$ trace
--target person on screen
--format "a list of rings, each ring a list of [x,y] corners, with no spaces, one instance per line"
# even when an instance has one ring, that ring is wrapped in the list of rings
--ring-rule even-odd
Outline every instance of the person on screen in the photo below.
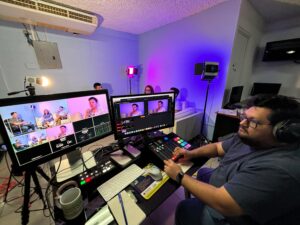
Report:
[[[45,127],[50,127],[54,125],[54,119],[52,113],[49,113],[51,112],[47,109],[44,109],[42,117],[42,126]]]
[[[55,114],[56,120],[56,125],[60,125],[61,124],[61,120],[65,120],[68,119],[68,113],[63,106],[59,106],[59,107]]]
[[[130,117],[137,116],[143,115],[142,114],[140,110],[139,112],[139,108],[138,104],[134,104],[136,103],[132,104],[132,110],[129,114]]]
[[[101,83],[96,82],[96,84],[95,82],[93,86],[95,90],[102,90],[103,89]]]
[[[32,136],[31,140],[28,142],[29,146],[33,146],[38,144],[39,142],[38,138],[36,136]]]
[[[16,139],[14,144],[13,145],[16,150],[21,150],[25,148],[26,146],[20,141],[22,140]]]
[[[58,138],[61,138],[67,136],[67,127],[65,125],[61,125],[63,126],[60,126],[60,133],[58,134]]]
[[[166,112],[166,109],[163,105],[163,101],[158,101],[158,105],[156,109],[155,110],[156,113],[165,112]]]
[[[154,90],[152,86],[150,85],[146,85],[144,89],[144,94],[153,94],[154,92]]]
[[[103,111],[99,108],[98,99],[94,97],[91,97],[88,99],[90,108],[86,110],[84,118],[88,118],[96,116],[103,114]]]
[[[17,112],[11,112],[11,117],[8,121],[13,133],[23,132],[27,132],[32,131],[35,129],[34,125],[25,121],[20,118]]]

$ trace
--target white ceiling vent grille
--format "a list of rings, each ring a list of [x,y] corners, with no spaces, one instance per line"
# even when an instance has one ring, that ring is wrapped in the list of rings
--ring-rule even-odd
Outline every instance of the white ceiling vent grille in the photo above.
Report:
[[[83,34],[90,34],[94,32],[98,26],[98,17],[95,15],[83,12],[82,11],[60,5],[56,5],[55,3],[38,0],[0,0],[0,19],[3,19],[40,26],[47,27],[53,29],[63,30],[69,32]]]

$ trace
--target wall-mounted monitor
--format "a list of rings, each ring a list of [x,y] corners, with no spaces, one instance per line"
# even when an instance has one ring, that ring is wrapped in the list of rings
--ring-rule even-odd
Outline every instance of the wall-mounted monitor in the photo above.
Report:
[[[253,83],[253,87],[252,87],[250,95],[253,96],[259,94],[278,94],[280,89],[281,85],[280,83]]]
[[[111,101],[113,117],[113,128],[116,139],[121,139],[123,138],[161,129],[174,126],[174,92],[167,92],[165,93],[161,93],[144,95],[137,95],[115,96],[111,97]]]
[[[111,119],[109,104],[108,94],[105,89],[100,91],[89,91],[36,96],[0,99],[0,135],[2,136],[15,168],[21,170],[31,169],[40,164],[70,152],[78,147],[83,146],[106,136],[112,134]]]

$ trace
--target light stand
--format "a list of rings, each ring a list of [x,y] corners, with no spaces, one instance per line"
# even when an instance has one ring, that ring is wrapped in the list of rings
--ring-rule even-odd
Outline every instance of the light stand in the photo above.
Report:
[[[219,69],[219,63],[217,62],[209,62],[205,61],[207,62],[199,63],[195,64],[195,75],[201,75],[201,80],[206,80],[208,81],[208,85],[207,85],[205,101],[203,115],[202,120],[200,133],[202,137],[204,137],[205,140],[208,141],[207,137],[204,135],[203,134],[203,130],[205,121],[205,117],[207,104],[208,94],[211,81],[218,75]]]
[[[205,137],[206,138],[203,134],[203,131],[205,120],[206,109],[208,96],[210,84],[211,82],[211,80],[208,80],[208,86],[207,84],[206,94],[204,108],[202,120],[201,127],[201,132],[200,130],[201,135]]]

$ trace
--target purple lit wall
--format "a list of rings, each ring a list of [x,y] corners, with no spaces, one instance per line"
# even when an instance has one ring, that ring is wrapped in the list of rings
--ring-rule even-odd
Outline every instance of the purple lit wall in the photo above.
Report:
[[[206,113],[206,129],[208,126],[208,136],[212,135],[216,111],[221,108],[226,82],[226,77],[236,30],[241,0],[231,0],[195,15],[146,33],[139,36],[139,60],[143,68],[143,73],[141,76],[141,82],[140,91],[143,91],[144,85],[149,84],[153,86],[156,92],[161,91],[167,91],[172,86],[177,87],[180,91],[179,100],[186,101],[188,106],[194,106],[199,109],[204,109],[205,96],[207,85],[207,81],[201,81],[199,76],[194,76],[194,67],[195,63],[207,61],[215,61],[220,63],[220,71],[218,77],[211,82]]]

